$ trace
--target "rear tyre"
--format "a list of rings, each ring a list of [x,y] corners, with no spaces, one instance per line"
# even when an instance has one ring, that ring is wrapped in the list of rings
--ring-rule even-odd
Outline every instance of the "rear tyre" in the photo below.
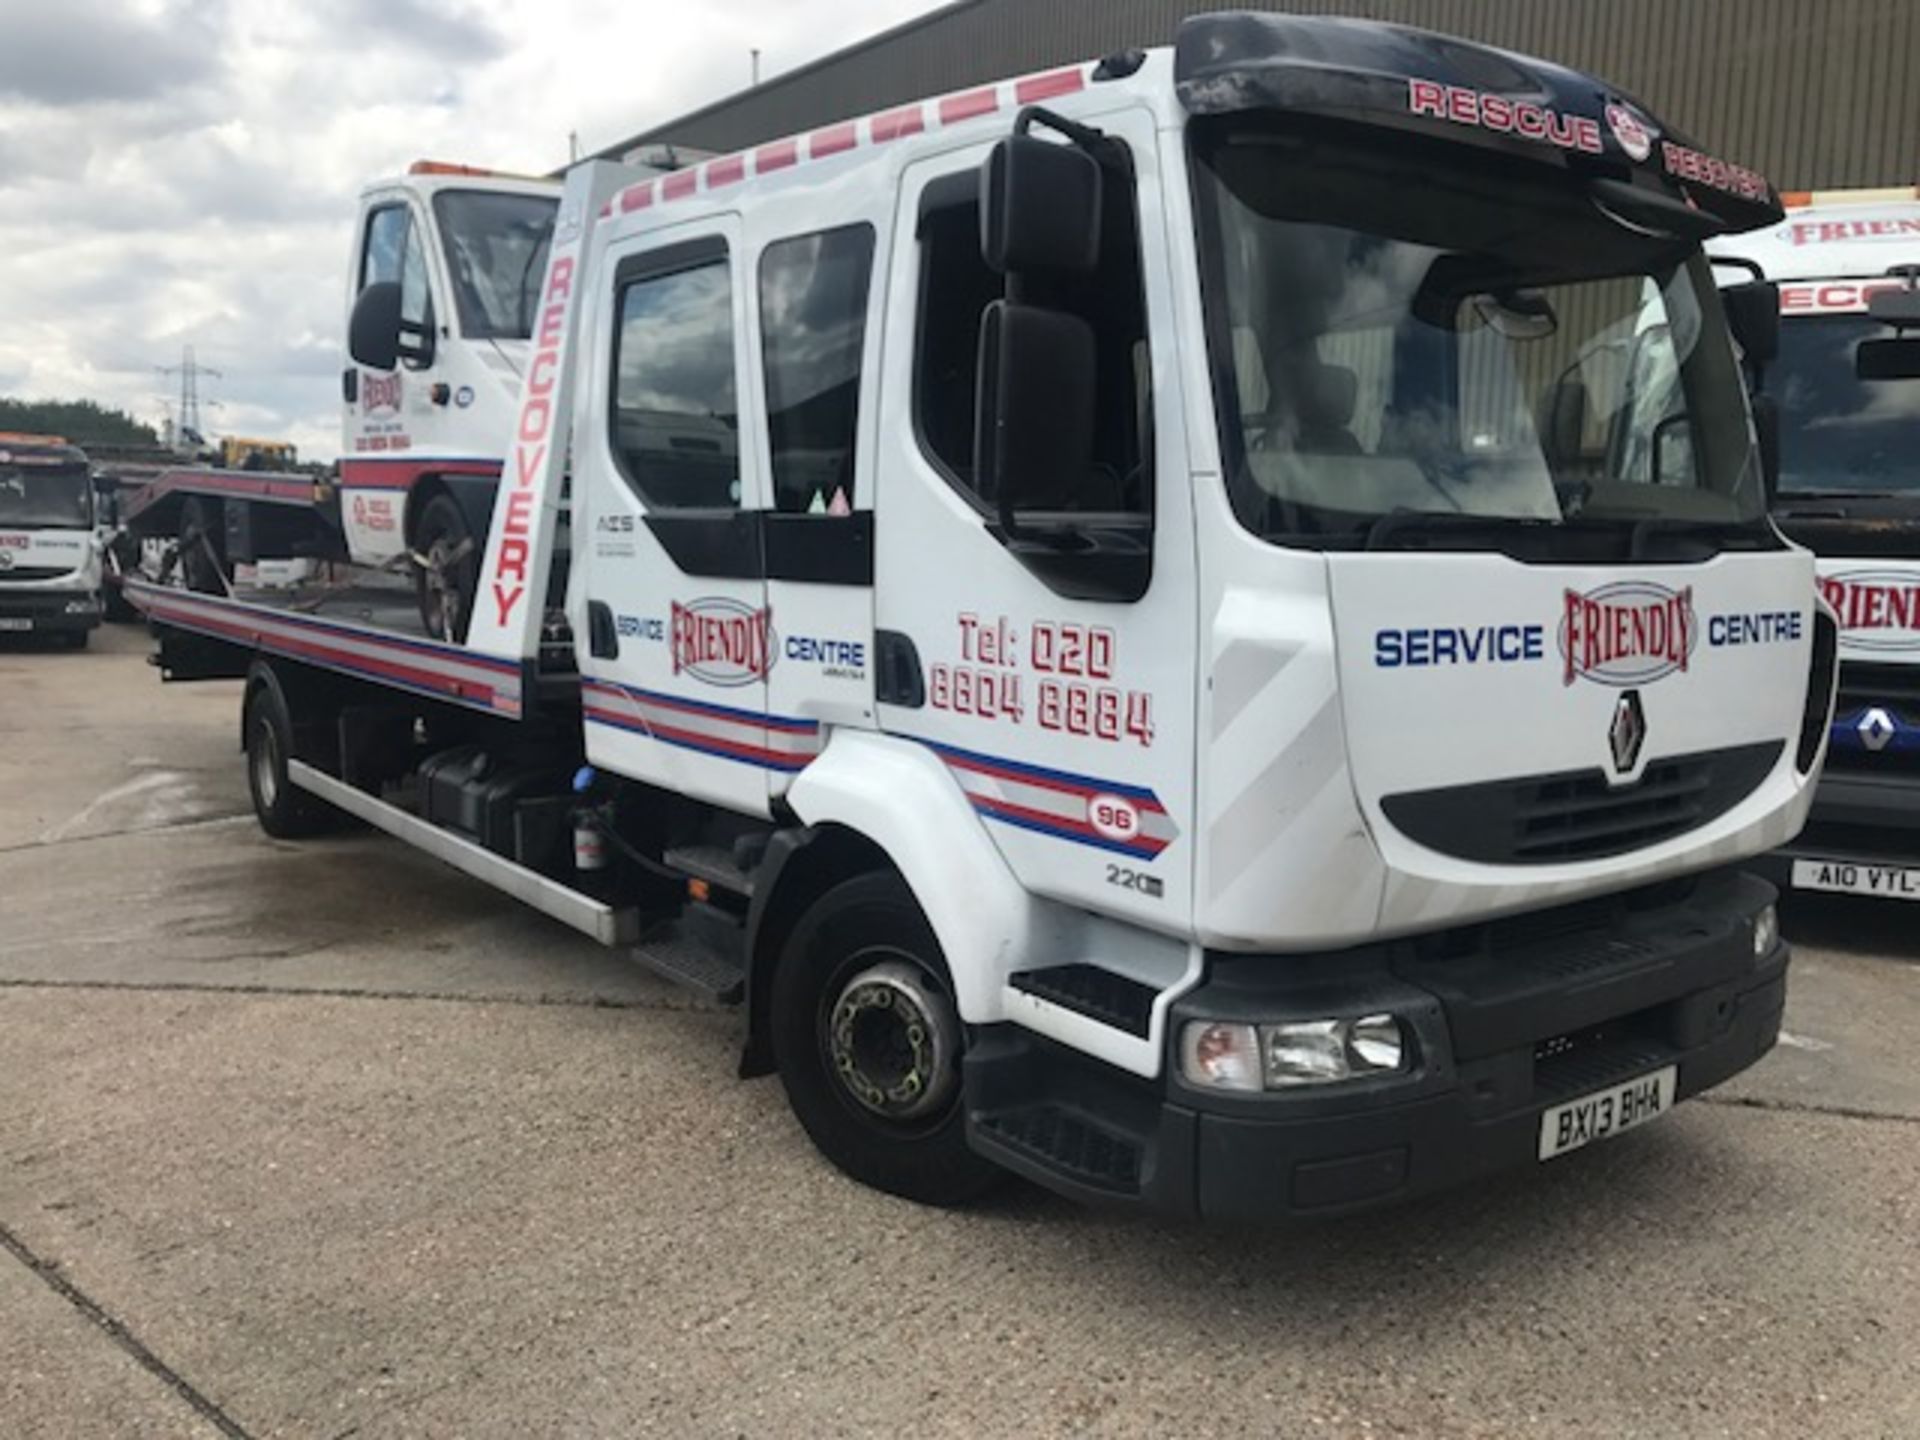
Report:
[[[180,573],[187,589],[199,593],[225,595],[223,537],[220,526],[220,511],[216,505],[196,497],[187,499],[181,509],[178,542]]]
[[[794,1112],[819,1150],[843,1172],[867,1185],[925,1204],[956,1207],[981,1197],[1005,1174],[967,1147],[959,1065],[965,1037],[938,942],[907,886],[896,875],[875,873],[844,882],[823,896],[802,917],[786,945],[773,981],[771,1035],[777,1066]]]
[[[293,725],[282,690],[270,671],[260,670],[250,685],[243,724],[250,795],[258,823],[269,836],[279,839],[303,839],[330,828],[331,809],[292,784],[287,765],[294,754]]]
[[[417,599],[423,625],[430,636],[459,642],[465,639],[477,585],[480,556],[463,512],[451,495],[434,495],[422,513],[412,546]]]

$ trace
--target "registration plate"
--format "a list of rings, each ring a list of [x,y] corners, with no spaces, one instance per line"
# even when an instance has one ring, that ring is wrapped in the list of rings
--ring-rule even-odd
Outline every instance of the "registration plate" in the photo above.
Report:
[[[1544,1161],[1636,1127],[1667,1113],[1676,1101],[1677,1066],[1668,1067],[1549,1108],[1542,1114],[1539,1133],[1538,1158]]]
[[[1793,888],[1916,900],[1920,900],[1920,869],[1832,861],[1799,859],[1793,862],[1791,880]]]
[[[0,631],[16,632],[21,631],[30,631],[33,627],[33,621],[29,618],[0,617]]]

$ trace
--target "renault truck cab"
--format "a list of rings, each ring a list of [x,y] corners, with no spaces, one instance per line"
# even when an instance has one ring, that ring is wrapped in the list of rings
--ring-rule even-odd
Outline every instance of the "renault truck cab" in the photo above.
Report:
[[[1782,532],[1816,552],[1820,590],[1838,620],[1839,692],[1826,767],[1807,830],[1775,863],[1776,876],[1795,887],[1920,900],[1920,365],[1914,358],[1920,339],[1906,339],[1875,310],[1914,304],[1910,291],[1920,267],[1920,190],[1904,189],[1815,192],[1793,196],[1781,222],[1710,246],[1723,282],[1749,283],[1756,269],[1779,286],[1779,354],[1760,371],[1761,391],[1778,417],[1779,489],[1772,510]]]
[[[82,648],[101,619],[101,548],[96,530],[96,498],[88,459],[82,451],[56,436],[0,432],[0,633],[55,635],[74,648]]]

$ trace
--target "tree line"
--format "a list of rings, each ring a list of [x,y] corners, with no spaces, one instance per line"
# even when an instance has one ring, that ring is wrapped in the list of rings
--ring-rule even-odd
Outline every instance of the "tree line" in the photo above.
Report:
[[[58,434],[76,445],[155,447],[161,442],[154,428],[117,409],[109,409],[91,401],[24,400],[0,397],[0,431]]]

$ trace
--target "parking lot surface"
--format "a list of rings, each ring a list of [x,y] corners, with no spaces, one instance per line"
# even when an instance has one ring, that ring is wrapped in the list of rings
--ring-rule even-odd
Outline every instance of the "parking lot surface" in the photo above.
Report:
[[[737,1021],[396,843],[364,832],[295,846],[267,840],[247,815],[233,683],[161,686],[136,628],[114,627],[86,654],[0,649],[0,1431],[8,1436],[827,1435],[1914,1436],[1920,1428],[1920,1167],[1920,913],[1847,902],[1789,910],[1797,951],[1783,1045],[1739,1082],[1636,1134],[1435,1203],[1316,1227],[1223,1232],[1092,1213],[1017,1186],[973,1213],[928,1212],[846,1182],[813,1154],[774,1081],[736,1081]]]

